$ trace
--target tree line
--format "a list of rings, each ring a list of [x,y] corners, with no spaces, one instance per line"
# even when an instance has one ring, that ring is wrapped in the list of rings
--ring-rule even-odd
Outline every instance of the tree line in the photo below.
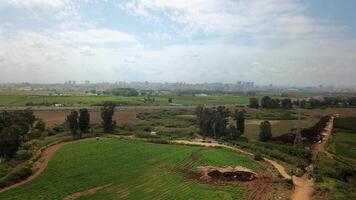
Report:
[[[259,108],[273,109],[276,108],[290,109],[294,106],[304,108],[316,108],[328,106],[351,107],[356,106],[356,97],[324,97],[320,99],[314,98],[305,99],[299,100],[293,100],[289,98],[285,98],[281,99],[277,98],[272,98],[268,96],[263,96],[259,102],[258,98],[253,97],[249,99],[249,107],[258,109]]]
[[[249,99],[249,107],[251,108],[255,108],[257,109],[261,107],[262,108],[268,108],[266,109],[277,108],[290,109],[293,107],[293,103],[291,99],[287,98],[281,99],[276,98],[274,99],[268,96],[263,96],[265,97],[261,98],[261,102],[259,104],[259,100],[257,98],[253,98],[255,97]]]

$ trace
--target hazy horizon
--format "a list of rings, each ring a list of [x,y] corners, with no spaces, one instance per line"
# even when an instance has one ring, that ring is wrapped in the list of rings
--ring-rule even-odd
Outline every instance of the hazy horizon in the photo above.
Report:
[[[239,81],[254,81],[257,85],[302,86],[335,85],[356,86],[356,13],[352,10],[356,9],[356,1],[348,0],[341,1],[273,0],[166,0],[128,0],[122,1],[70,0],[0,0],[0,83],[12,82],[53,83],[63,83],[69,80],[98,82],[135,81],[164,82],[211,83],[215,82],[232,83]]]

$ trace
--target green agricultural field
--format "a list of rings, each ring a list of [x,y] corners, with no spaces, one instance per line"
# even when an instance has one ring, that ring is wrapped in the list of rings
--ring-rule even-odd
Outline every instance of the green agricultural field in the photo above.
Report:
[[[218,148],[208,148],[188,146],[165,145],[155,144],[139,141],[117,139],[110,140],[86,141],[74,144],[67,144],[56,153],[43,173],[31,182],[8,191],[0,193],[0,199],[12,200],[19,199],[35,200],[46,199],[61,199],[76,192],[85,191],[96,187],[110,184],[110,186],[100,190],[93,194],[84,195],[79,199],[146,199],[241,199],[246,193],[246,189],[241,186],[223,185],[219,186],[206,184],[184,177],[180,169],[188,168],[193,169],[200,165],[230,166],[239,165],[258,171],[264,171],[264,167],[258,164],[251,159],[240,155],[230,150]]]
[[[338,156],[340,156],[348,158],[356,159],[356,133],[342,132],[336,132],[333,137],[332,141],[330,145],[331,151]]]
[[[114,102],[118,104],[127,105],[168,105],[168,98],[161,96],[155,97],[155,102],[149,103],[144,103],[144,97],[134,97],[112,96],[57,96],[35,95],[0,95],[0,106],[25,106],[26,104],[39,105],[50,105],[56,103],[60,104],[64,104],[70,106],[83,105],[81,106],[98,105],[102,104],[105,102],[110,101]],[[249,100],[247,96],[239,96],[227,95],[225,96],[211,96],[203,97],[183,96],[179,96],[173,97],[173,103],[177,104],[186,105],[215,105],[236,104],[247,105]]]
[[[347,117],[343,118],[336,118],[334,123],[334,127],[337,128],[342,129],[346,129],[352,131],[356,131],[356,117]]]

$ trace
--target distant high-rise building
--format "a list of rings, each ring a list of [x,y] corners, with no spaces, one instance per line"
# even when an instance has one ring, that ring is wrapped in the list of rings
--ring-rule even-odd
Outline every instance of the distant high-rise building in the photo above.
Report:
[[[87,79],[85,82],[86,85],[89,85],[90,83],[89,79],[88,81]]]

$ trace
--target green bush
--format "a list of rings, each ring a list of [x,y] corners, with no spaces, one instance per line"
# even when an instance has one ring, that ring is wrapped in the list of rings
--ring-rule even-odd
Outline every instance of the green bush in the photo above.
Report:
[[[143,138],[158,138],[160,137],[156,135],[152,135],[148,133],[144,133],[140,132],[142,133],[138,133],[137,132],[136,137]]]
[[[11,173],[7,176],[1,179],[0,180],[0,188],[4,188],[5,187],[16,183],[21,181],[25,179],[31,175],[32,175],[32,170],[28,167],[24,167],[17,171]]]
[[[159,144],[169,144],[171,143],[167,140],[161,139],[149,139],[148,142]]]
[[[263,159],[260,153],[256,153],[254,156],[254,160],[258,161],[262,161]]]
[[[18,150],[15,156],[15,159],[19,161],[27,160],[31,158],[32,156],[32,155],[31,151],[27,150]]]

